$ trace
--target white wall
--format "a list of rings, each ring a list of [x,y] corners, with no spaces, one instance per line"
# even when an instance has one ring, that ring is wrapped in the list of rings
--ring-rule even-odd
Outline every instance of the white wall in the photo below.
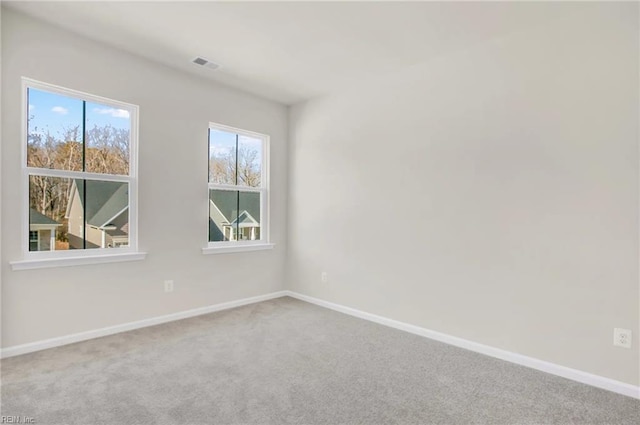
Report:
[[[2,17],[2,301],[2,346],[7,347],[276,291],[283,287],[286,211],[287,107],[190,76],[107,47],[8,10],[2,10]],[[146,261],[12,272],[7,262],[20,259],[21,236],[20,154],[21,76],[139,105],[140,109],[139,214],[140,249],[149,253]],[[272,239],[276,244],[275,250],[227,255],[202,255],[200,249],[206,245],[208,235],[207,158],[207,130],[209,120],[271,135],[271,187]],[[175,292],[163,293],[163,279],[175,280]]]
[[[293,290],[351,307],[636,385],[639,381],[638,198],[638,4],[576,4],[576,13],[544,26],[488,42],[356,87],[295,106],[291,112],[288,286]],[[632,350],[612,346],[613,327],[629,328],[636,334]],[[328,272],[329,283],[320,283],[321,271]]]

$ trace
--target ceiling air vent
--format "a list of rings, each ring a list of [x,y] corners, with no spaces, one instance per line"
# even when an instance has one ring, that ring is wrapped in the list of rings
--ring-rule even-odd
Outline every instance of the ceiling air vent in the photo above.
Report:
[[[193,61],[195,64],[206,67],[212,69],[216,69],[220,67],[219,65],[204,58],[200,57],[196,57]]]

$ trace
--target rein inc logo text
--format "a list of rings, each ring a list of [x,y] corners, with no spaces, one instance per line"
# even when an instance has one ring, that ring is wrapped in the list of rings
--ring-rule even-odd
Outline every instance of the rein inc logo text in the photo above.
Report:
[[[23,416],[0,416],[0,424],[34,424],[36,423],[35,418],[31,417]]]

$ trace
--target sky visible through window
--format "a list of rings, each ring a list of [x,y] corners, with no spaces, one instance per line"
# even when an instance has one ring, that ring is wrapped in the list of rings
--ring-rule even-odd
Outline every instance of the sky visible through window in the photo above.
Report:
[[[210,128],[209,132],[210,172],[210,182],[216,183],[259,187],[261,183],[261,174],[263,155],[263,143],[262,139],[241,135],[235,133]]]
[[[235,154],[236,144],[236,134],[219,130],[210,129],[210,154],[215,157],[224,156],[231,154]],[[240,147],[245,147],[249,149],[257,151],[259,154],[256,160],[256,165],[260,164],[262,152],[262,140],[246,136],[240,135],[238,137],[238,143]]]
[[[222,131],[218,130],[210,129],[210,154],[215,157],[224,156],[235,153],[236,143],[236,134]]]
[[[82,101],[61,95],[35,89],[29,88],[28,96],[29,132],[42,134],[48,132],[55,136],[61,134],[66,128],[78,126],[82,127]],[[123,109],[114,108],[110,106],[86,102],[86,122],[87,128],[109,126],[119,129],[130,129],[129,112]]]

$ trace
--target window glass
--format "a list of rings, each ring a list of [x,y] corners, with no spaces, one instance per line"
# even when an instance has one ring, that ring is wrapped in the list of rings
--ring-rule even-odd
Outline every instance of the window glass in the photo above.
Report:
[[[129,188],[127,183],[107,181],[85,180],[77,180],[73,183],[78,186],[78,193],[84,193],[81,197],[85,215],[84,240],[84,249],[101,248],[115,248],[128,245],[129,237]]]
[[[238,240],[260,240],[261,200],[261,194],[258,192],[238,192],[238,217],[235,224]]]
[[[38,251],[39,249],[39,232],[37,231],[29,231],[29,250],[32,251]]]
[[[264,178],[265,172],[264,167],[268,166],[265,160],[268,138],[252,133],[211,124],[209,131],[209,243],[268,241],[268,230],[264,225],[268,211],[266,211],[268,189]]]
[[[233,241],[237,240],[237,226],[236,226],[238,214],[238,191],[226,190],[209,190],[209,242]]]
[[[83,209],[69,209],[70,203],[70,196],[75,196],[71,191],[73,179],[33,175],[29,179],[29,251],[55,251],[72,249],[76,248],[70,244],[69,223],[79,221],[79,227],[75,230],[79,232],[81,241],[82,235]]]
[[[242,186],[257,187],[261,187],[262,157],[262,140],[246,136],[238,136],[238,142],[237,161],[238,177],[237,184]]]
[[[86,148],[85,171],[95,173],[102,173],[120,175],[125,175],[129,174],[130,115],[129,111],[95,103],[86,102]]]
[[[235,185],[237,181],[236,172],[236,158],[237,136],[238,135],[220,130],[210,129],[209,132],[209,181],[213,183],[231,185]]]
[[[29,88],[27,95],[28,99],[27,124],[27,166],[32,167],[51,169],[81,171],[83,166],[82,160],[83,104],[82,100],[76,99],[45,91]]]
[[[24,79],[26,83],[27,109],[27,133],[24,137],[27,154],[25,169],[28,182],[28,206],[29,226],[25,251],[55,251],[136,247],[135,234],[132,230],[130,216],[136,212],[135,199],[130,199],[130,191],[135,192],[137,181],[131,161],[136,135],[132,133],[137,110],[135,106]]]

